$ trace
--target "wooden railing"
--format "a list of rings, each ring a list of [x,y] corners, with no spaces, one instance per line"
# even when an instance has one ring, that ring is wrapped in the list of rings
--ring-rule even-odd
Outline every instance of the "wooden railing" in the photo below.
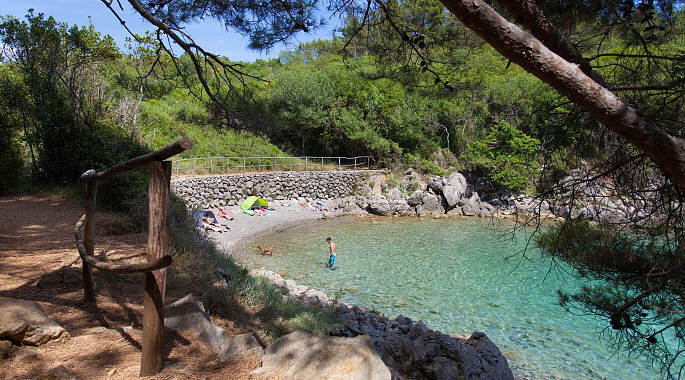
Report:
[[[167,216],[170,178],[172,163],[165,160],[190,148],[191,144],[188,139],[184,138],[162,149],[118,164],[101,172],[90,169],[81,175],[86,184],[87,197],[85,213],[74,226],[74,232],[77,248],[82,261],[84,296],[87,302],[96,302],[95,294],[90,270],[91,266],[100,270],[121,273],[145,273],[144,299],[143,338],[140,372],[141,376],[153,375],[161,370],[162,362],[165,281],[166,281],[166,269],[172,262],[171,256],[167,254],[168,246]],[[125,171],[141,167],[149,165],[150,175],[148,193],[148,208],[147,261],[142,263],[126,264],[113,263],[100,260],[94,256],[94,233],[95,211],[98,181],[105,180]]]
[[[341,157],[316,157],[312,156],[290,157],[265,156],[237,157],[215,156],[217,157],[188,158],[173,160],[174,166],[173,174],[225,174],[256,171],[291,171],[295,170],[302,171],[330,170],[343,169],[370,169],[371,156]]]

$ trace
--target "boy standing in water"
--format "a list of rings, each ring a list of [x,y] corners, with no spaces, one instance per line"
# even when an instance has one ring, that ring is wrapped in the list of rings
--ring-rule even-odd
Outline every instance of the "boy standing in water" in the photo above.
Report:
[[[331,237],[329,237],[325,240],[328,242],[330,249],[329,253],[329,257],[327,265],[327,267],[331,269],[335,269],[334,264],[335,264],[336,252],[337,245],[333,242]]]

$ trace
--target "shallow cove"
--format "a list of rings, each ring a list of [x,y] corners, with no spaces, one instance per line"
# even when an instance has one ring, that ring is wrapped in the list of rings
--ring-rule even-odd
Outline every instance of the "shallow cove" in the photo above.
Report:
[[[593,318],[568,315],[557,303],[556,290],[561,287],[568,290],[579,287],[582,283],[567,274],[549,273],[549,260],[521,261],[519,256],[505,259],[524,248],[527,240],[524,234],[518,234],[516,241],[511,239],[512,224],[504,221],[494,223],[478,219],[446,219],[389,218],[373,219],[339,218],[300,226],[258,238],[256,242],[275,249],[275,257],[249,256],[251,265],[277,271],[286,271],[285,277],[321,290],[346,302],[371,308],[393,317],[400,313],[415,320],[422,320],[431,328],[450,334],[465,334],[475,330],[484,331],[505,353],[516,376],[534,379],[656,379],[659,373],[647,361],[614,354],[599,338],[598,331],[605,326]],[[327,236],[331,236],[338,246],[337,270],[331,271],[324,267],[328,255]],[[530,246],[528,256],[539,259],[539,251]]]

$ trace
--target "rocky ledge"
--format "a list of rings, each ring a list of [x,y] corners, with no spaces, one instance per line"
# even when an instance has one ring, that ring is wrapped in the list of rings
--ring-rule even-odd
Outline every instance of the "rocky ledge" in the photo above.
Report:
[[[386,175],[374,174],[359,188],[357,195],[327,201],[328,209],[333,215],[346,214],[360,215],[369,214],[384,216],[430,216],[437,217],[454,216],[505,217],[518,214],[529,214],[537,212],[544,216],[551,216],[549,203],[523,194],[499,194],[499,198],[490,197],[486,200],[482,199],[474,186],[468,183],[464,175],[456,171],[448,176],[437,176],[425,178],[409,168],[394,186],[389,186]]]
[[[393,319],[380,316],[365,308],[334,301],[323,292],[300,285],[291,280],[285,280],[275,272],[264,270],[255,270],[252,274],[264,277],[278,287],[287,291],[289,297],[305,303],[335,308],[342,318],[342,322],[333,326],[329,335],[351,337],[365,335],[370,338],[376,351],[390,370],[394,379],[513,379],[513,374],[506,359],[494,343],[483,332],[474,332],[469,337],[447,335],[429,328],[421,321],[415,322],[401,315]]]

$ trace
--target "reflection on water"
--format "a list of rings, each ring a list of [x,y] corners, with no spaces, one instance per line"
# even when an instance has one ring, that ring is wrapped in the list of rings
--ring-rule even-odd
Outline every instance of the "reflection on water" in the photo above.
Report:
[[[557,305],[556,290],[561,287],[568,290],[579,287],[579,282],[558,268],[550,270],[550,261],[542,258],[534,247],[529,247],[528,256],[537,260],[522,260],[518,252],[526,246],[527,240],[523,233],[515,240],[511,240],[511,224],[503,223],[492,224],[478,219],[458,220],[441,220],[397,219],[363,220],[349,218],[322,221],[259,238],[257,242],[273,248],[277,253],[272,257],[253,256],[250,260],[252,265],[276,271],[286,271],[285,277],[322,290],[346,302],[366,306],[392,317],[400,313],[415,320],[423,320],[429,327],[451,334],[469,333],[476,330],[485,332],[504,352],[517,376],[539,379],[655,379],[659,374],[647,361],[614,354],[598,337],[603,324],[591,317],[580,317],[567,314]],[[337,270],[331,271],[325,268],[329,247],[324,239],[330,235],[338,245]]]

